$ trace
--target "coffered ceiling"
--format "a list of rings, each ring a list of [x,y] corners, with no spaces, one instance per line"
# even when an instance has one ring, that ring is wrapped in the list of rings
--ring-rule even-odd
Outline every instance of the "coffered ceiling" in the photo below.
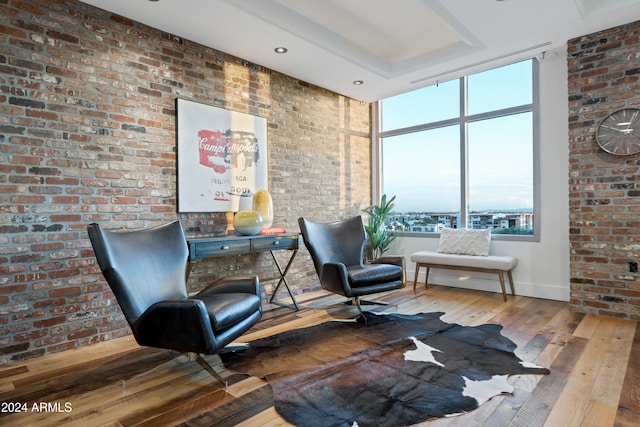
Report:
[[[534,56],[565,55],[565,44],[568,39],[640,19],[640,0],[156,0],[82,0],[87,3],[145,24],[356,99],[369,102],[474,72]],[[275,47],[287,47],[287,53],[279,54],[274,51]]]

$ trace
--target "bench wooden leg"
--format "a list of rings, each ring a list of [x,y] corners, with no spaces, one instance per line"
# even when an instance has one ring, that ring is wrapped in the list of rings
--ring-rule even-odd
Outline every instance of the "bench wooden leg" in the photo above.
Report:
[[[512,295],[515,296],[514,281],[512,276],[512,272],[513,271],[509,270],[507,272],[511,290]]]
[[[426,265],[426,269],[425,284],[425,288],[428,289],[428,282],[430,271],[430,266],[428,265]]]
[[[414,278],[413,288],[415,291],[416,287],[419,273],[421,267],[426,267],[425,288],[428,288],[428,280],[429,272],[430,270],[429,265],[417,262],[416,264],[416,268]]]
[[[502,271],[498,271],[498,274],[502,291],[503,299],[505,303],[507,300],[505,285],[504,276]]]

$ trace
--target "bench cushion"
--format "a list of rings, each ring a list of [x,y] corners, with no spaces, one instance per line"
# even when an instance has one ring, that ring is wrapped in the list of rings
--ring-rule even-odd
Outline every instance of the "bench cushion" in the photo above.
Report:
[[[505,271],[513,269],[517,264],[517,258],[510,256],[501,256],[495,255],[481,256],[449,254],[431,251],[421,251],[411,254],[411,261],[428,264],[437,264],[461,267],[467,267],[493,269]]]

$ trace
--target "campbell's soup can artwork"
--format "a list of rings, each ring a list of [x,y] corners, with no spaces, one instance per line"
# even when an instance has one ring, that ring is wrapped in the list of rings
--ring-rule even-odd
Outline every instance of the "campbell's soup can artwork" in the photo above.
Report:
[[[216,172],[222,175],[230,169],[235,169],[241,172],[245,172],[248,168],[257,164],[260,157],[260,148],[256,137],[251,132],[234,131],[228,130],[224,132],[220,131],[202,130],[198,131],[199,143],[199,159],[201,165],[211,168]]]
[[[180,212],[205,212],[210,211],[227,212],[240,210],[244,201],[251,200],[254,193],[259,189],[267,187],[266,142],[266,119],[243,113],[234,112],[184,100],[178,101],[178,202]]]
[[[229,138],[223,132],[219,131],[203,130],[198,131],[199,143],[199,157],[201,165],[211,168],[216,172],[222,174],[230,167],[230,160],[228,150],[228,142]]]

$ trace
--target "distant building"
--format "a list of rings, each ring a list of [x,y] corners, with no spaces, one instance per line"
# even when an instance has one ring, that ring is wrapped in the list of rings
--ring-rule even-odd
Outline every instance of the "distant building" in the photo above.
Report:
[[[433,233],[438,232],[444,228],[458,228],[459,221],[459,214],[455,213],[408,212],[406,213],[393,213],[390,217],[387,222],[388,227],[395,231],[422,232]],[[507,230],[511,229],[518,230],[533,230],[534,222],[533,213],[527,212],[489,212],[485,213],[470,214],[468,228],[473,229],[484,229],[489,228],[494,229]]]

